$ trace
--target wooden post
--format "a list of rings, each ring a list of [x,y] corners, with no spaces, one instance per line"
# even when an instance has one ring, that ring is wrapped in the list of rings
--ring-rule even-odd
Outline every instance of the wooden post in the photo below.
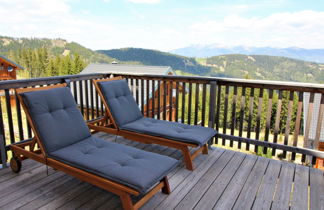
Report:
[[[210,84],[210,99],[209,110],[209,114],[208,127],[213,128],[214,128],[215,122],[215,113],[216,95],[216,85],[217,85],[216,81],[211,81]],[[213,143],[213,139],[212,139],[208,142],[209,148]]]
[[[227,116],[228,111],[228,107],[229,93],[229,87],[227,84],[225,87],[225,94],[224,109],[223,127],[223,134],[226,134],[227,124],[227,120],[228,114]],[[226,143],[226,139],[224,137],[222,140],[222,144],[224,147]]]
[[[15,143],[14,127],[13,122],[12,112],[11,108],[10,99],[10,94],[9,89],[5,89],[6,106],[8,119],[9,131],[10,137],[10,141],[11,143]]]
[[[181,123],[184,123],[185,119],[185,102],[186,88],[186,84],[184,81],[182,84],[182,89],[183,87],[182,92],[182,99],[181,103],[182,102],[181,117]]]
[[[218,85],[217,88],[217,98],[216,113],[215,121],[216,127],[216,131],[219,132],[219,125],[220,127],[219,123],[220,119],[219,114],[220,116],[221,97],[221,85]],[[218,144],[218,137],[215,138],[215,143]]]
[[[266,124],[265,137],[264,141],[268,142],[269,140],[270,127],[271,122],[272,108],[273,89],[269,89],[269,92],[268,107],[266,119]],[[268,147],[264,147],[263,150],[263,154],[267,154]]]
[[[230,131],[231,135],[234,135],[234,131],[236,126],[236,111],[237,95],[237,86],[234,86],[234,90],[233,94],[232,105],[231,122],[231,128],[230,126],[231,130]],[[233,141],[230,141],[230,147],[233,147]]]
[[[304,138],[304,142],[303,146],[304,148],[308,148],[310,147],[309,142],[309,134],[311,122],[313,113],[314,99],[314,93],[310,93],[310,95],[308,107],[306,123],[305,128]],[[302,162],[306,162],[305,161],[308,162],[308,160],[306,161],[306,156],[304,154],[302,157]]]
[[[67,84],[67,87],[71,88],[70,87],[71,80],[67,78],[66,78],[62,80],[64,81],[63,82]]]
[[[297,115],[295,123],[295,128],[293,136],[293,146],[297,147],[298,141],[298,137],[300,130],[301,120],[303,104],[303,92],[299,92],[298,95],[298,100]],[[296,153],[292,153],[292,160],[295,160]]]
[[[319,143],[321,132],[322,125],[323,121],[324,109],[324,94],[322,94],[321,97],[321,101],[319,111],[318,120],[316,130],[316,134],[314,144],[314,149],[318,150]]]

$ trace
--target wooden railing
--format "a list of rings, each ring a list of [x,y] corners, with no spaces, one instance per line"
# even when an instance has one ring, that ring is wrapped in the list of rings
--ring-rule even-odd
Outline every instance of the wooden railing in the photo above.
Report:
[[[212,127],[218,131],[218,136],[210,144],[227,147],[271,157],[297,162],[314,164],[317,158],[324,158],[324,152],[317,150],[321,137],[324,132],[323,126],[324,104],[324,85],[284,82],[235,79],[206,77],[140,75],[121,75],[127,80],[135,99],[144,115],[159,119],[177,121],[182,123]],[[32,138],[32,132],[30,128],[14,93],[14,89],[18,88],[50,85],[60,83],[65,83],[69,85],[79,107],[86,120],[92,120],[98,118],[104,112],[104,108],[92,84],[92,79],[111,77],[119,75],[103,74],[87,74],[23,80],[0,81],[0,92],[2,96],[0,102],[0,142],[1,160],[6,163],[10,154],[9,145],[23,140],[27,141]],[[312,112],[319,112],[317,118],[315,138],[310,139],[310,128],[313,124]],[[321,106],[318,110],[313,106],[315,94],[321,95]],[[304,101],[303,93],[310,93],[310,101]],[[305,102],[309,103],[307,110],[302,110]],[[304,112],[308,113],[307,119],[303,120]]]

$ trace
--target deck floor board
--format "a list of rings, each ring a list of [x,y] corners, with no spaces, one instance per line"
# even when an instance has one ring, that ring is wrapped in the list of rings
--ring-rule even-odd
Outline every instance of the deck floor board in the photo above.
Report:
[[[148,201],[141,209],[159,209],[163,210],[170,209],[184,210],[191,209],[270,209],[324,209],[324,181],[323,172],[308,167],[232,151],[218,148],[213,148],[208,155],[199,155],[194,161],[196,170],[192,172],[185,169],[184,164],[179,164],[168,176],[172,192],[169,196],[159,192]],[[18,174],[12,173],[8,167],[0,171],[0,209],[18,209],[22,210],[26,209],[79,209],[83,210],[100,209],[121,209],[120,197],[89,184],[76,179],[61,172],[50,169],[48,176],[46,167],[31,160],[24,160],[22,171]],[[144,150],[169,156],[178,159],[183,159],[180,151],[157,145],[149,145],[127,140],[119,137],[116,142]],[[115,141],[114,136],[99,133],[95,135],[110,141]],[[134,201],[138,199],[134,197]]]

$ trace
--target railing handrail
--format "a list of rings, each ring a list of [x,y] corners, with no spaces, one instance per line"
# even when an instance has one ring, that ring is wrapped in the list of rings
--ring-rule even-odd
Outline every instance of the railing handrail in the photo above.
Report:
[[[274,88],[274,89],[289,90],[295,89],[296,91],[300,90],[304,92],[313,92],[324,93],[324,84],[311,83],[293,82],[283,81],[261,80],[246,79],[230,78],[217,77],[195,76],[169,75],[159,75],[137,74],[117,74],[122,75],[139,78],[143,77],[153,79],[169,79],[185,80],[189,82],[192,80],[198,80],[206,82],[215,81],[219,84],[225,84],[229,85],[234,84],[237,86],[267,88],[270,86]],[[47,77],[36,78],[15,80],[10,80],[0,81],[0,89],[20,88],[19,84],[24,85],[27,83],[32,86],[32,85],[47,84],[49,84],[45,82],[50,82],[50,84],[61,82],[65,79],[69,79],[72,81],[76,81],[84,79],[89,79],[101,77],[106,77],[112,74],[109,73],[95,73],[91,74],[82,74],[61,76]]]
[[[224,139],[229,140],[232,148],[234,140],[239,143],[239,149],[241,149],[240,143],[246,143],[246,149],[251,144],[264,147],[263,154],[267,148],[278,149],[287,152],[302,154],[304,159],[307,155],[324,158],[324,152],[313,150],[304,146],[298,147],[298,136],[301,126],[302,105],[304,102],[302,97],[304,92],[311,92],[310,102],[314,99],[315,92],[324,95],[324,84],[319,84],[291,82],[260,80],[228,78],[196,76],[158,75],[136,74],[96,73],[93,74],[83,74],[49,77],[15,80],[0,81],[0,89],[5,98],[4,104],[10,116],[8,119],[9,124],[7,134],[9,134],[11,143],[15,143],[15,136],[11,108],[11,99],[10,95],[14,94],[12,89],[34,86],[48,85],[67,82],[70,86],[76,101],[80,104],[81,113],[85,115],[87,120],[94,118],[94,113],[98,116],[99,112],[103,113],[103,108],[91,84],[92,79],[104,78],[112,76],[124,76],[128,81],[136,97],[136,102],[141,105],[142,110],[144,113],[144,99],[148,99],[150,89],[155,91],[159,91],[157,99],[160,99],[160,95],[166,94],[166,90],[159,87],[153,87],[153,83],[148,83],[149,80],[158,81],[158,84],[165,85],[171,82],[179,87],[180,83],[184,88],[181,90],[177,89],[176,96],[176,104],[172,104],[170,108],[177,108],[175,118],[179,119],[181,108],[181,121],[183,124],[186,119],[188,124],[193,124],[190,119],[197,125],[198,113],[201,111],[201,117],[204,121],[203,126],[207,126],[215,128],[219,131],[218,139],[223,139],[223,146],[225,141]],[[291,113],[293,109],[294,99],[298,94],[298,113],[299,119],[294,123],[297,128],[293,137],[289,137],[291,131],[288,129],[287,133],[280,133],[285,137],[285,142],[279,144],[276,139],[271,142],[267,139],[261,140],[259,135],[254,138],[250,137],[251,132],[261,133],[262,124],[260,128],[260,115],[267,113],[266,120],[266,130],[264,135],[269,139],[269,133],[271,118],[272,102],[274,91],[278,91],[275,96],[276,100],[280,100],[280,107],[283,106],[282,91],[289,91],[290,96],[289,100],[285,102],[290,112],[288,123],[280,125],[281,119],[281,114],[272,117],[278,127],[276,133],[278,138],[278,130],[290,128],[291,120]],[[168,107],[166,103],[166,96],[163,97],[159,103],[159,108],[150,113],[146,103],[146,112],[154,117],[154,113],[163,114],[163,119],[166,120],[166,111]],[[4,141],[3,121],[1,108],[0,111],[0,148],[3,152],[8,146]],[[20,125],[18,122],[19,136],[25,136],[20,132],[23,127],[20,107],[18,105],[15,109]],[[219,116],[223,116],[220,111],[221,104],[220,100],[224,104],[223,111],[224,117],[222,125]],[[263,112],[262,110],[262,103],[266,103],[267,98],[271,100]],[[244,129],[247,129],[249,134],[245,137],[241,136]],[[251,127],[251,119],[256,120],[257,124]],[[231,134],[229,135],[226,131],[231,124]],[[240,134],[234,135],[234,129],[239,129]],[[263,92],[268,90],[268,93],[263,100]],[[242,99],[238,105],[236,100],[239,96]],[[203,101],[201,105],[201,110],[198,110],[199,101]],[[235,118],[236,113],[241,115],[240,119]],[[167,115],[170,120],[172,115],[172,111]],[[226,120],[230,115],[234,117],[229,121]],[[241,126],[238,128],[234,128],[237,123]],[[258,106],[253,108],[255,100]],[[308,110],[313,110],[313,106],[309,106]],[[320,108],[324,114],[324,105]],[[248,124],[247,128],[244,128],[244,122]],[[27,137],[31,137],[30,128]],[[293,140],[294,140],[293,146],[288,144]],[[316,134],[317,141],[321,138]],[[96,111],[94,111],[94,104],[96,104]],[[249,112],[250,116],[243,116]],[[194,120],[189,117],[193,114]],[[168,97],[173,97],[171,92]],[[206,103],[209,96],[209,104]],[[305,137],[304,142],[309,141]],[[188,91],[188,98],[185,96]],[[312,118],[308,117],[307,122]],[[258,115],[253,117],[253,113]],[[187,102],[188,107],[184,106]],[[134,91],[134,85],[137,86]],[[323,100],[320,104],[324,104]],[[181,99],[179,94],[182,94]],[[179,101],[182,103],[181,107]],[[236,110],[240,107],[239,111]],[[91,118],[89,118],[91,112]]]

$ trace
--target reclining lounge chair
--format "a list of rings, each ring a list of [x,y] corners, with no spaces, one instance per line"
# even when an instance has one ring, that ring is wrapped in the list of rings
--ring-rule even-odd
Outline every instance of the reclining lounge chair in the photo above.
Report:
[[[145,143],[152,143],[175,148],[182,151],[187,170],[194,170],[193,159],[201,152],[204,154],[208,154],[207,142],[216,135],[216,131],[213,129],[200,126],[196,126],[144,117],[138,107],[128,86],[127,82],[120,77],[116,77],[109,79],[99,79],[93,81],[94,85],[102,100],[106,111],[103,118],[92,122],[88,123],[88,127],[96,131],[102,131],[122,136],[128,139]],[[190,152],[189,147],[199,147],[192,155]]]
[[[170,190],[166,175],[177,165],[178,161],[172,158],[103,140],[92,136],[79,110],[69,89],[64,84],[40,88],[35,88],[17,89],[16,92],[25,112],[32,129],[35,136],[33,140],[18,143],[11,146],[14,156],[11,160],[11,167],[13,171],[19,173],[21,166],[21,161],[27,158],[32,159],[64,172],[81,180],[90,183],[120,196],[122,203],[124,209],[137,209],[141,206],[151,197],[161,189],[163,193],[169,194]],[[145,195],[137,203],[133,204],[130,195],[138,196]]]

